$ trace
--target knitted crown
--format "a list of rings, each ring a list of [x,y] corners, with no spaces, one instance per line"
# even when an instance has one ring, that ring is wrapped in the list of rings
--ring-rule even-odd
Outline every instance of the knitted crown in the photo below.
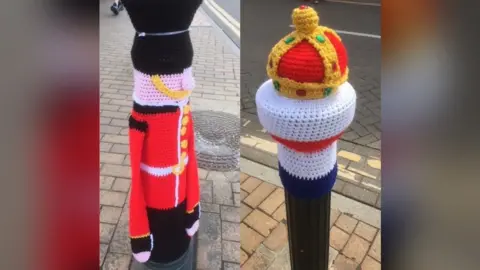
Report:
[[[347,52],[340,38],[334,30],[323,26],[319,26],[319,17],[317,13],[313,8],[304,5],[294,9],[292,15],[292,20],[296,30],[286,36],[275,45],[270,52],[267,67],[267,74],[273,80],[275,88],[280,95],[294,99],[320,99],[328,96],[336,91],[339,86],[348,80],[348,65]]]

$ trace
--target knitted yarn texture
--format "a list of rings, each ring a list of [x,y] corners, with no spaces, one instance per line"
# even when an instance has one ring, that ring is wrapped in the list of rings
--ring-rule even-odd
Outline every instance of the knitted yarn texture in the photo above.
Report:
[[[332,29],[319,25],[319,16],[313,8],[306,6],[301,6],[293,10],[292,17],[295,30],[279,41],[272,49],[268,57],[267,72],[270,79],[262,84],[256,93],[256,102],[259,121],[278,144],[279,173],[282,183],[287,191],[295,197],[309,199],[318,198],[332,190],[337,174],[337,141],[352,122],[355,114],[356,98],[355,90],[348,81],[348,61],[347,52],[339,36]]]
[[[133,256],[139,262],[169,263],[181,257],[189,247],[192,236],[198,231],[200,212],[200,197],[198,171],[195,147],[194,128],[189,99],[195,84],[192,69],[193,50],[189,34],[188,29],[202,0],[166,0],[162,1],[142,0],[124,0],[123,2],[135,29],[147,35],[135,35],[132,47],[131,54],[134,70],[133,108],[129,120],[129,139],[132,183],[131,185],[129,225],[130,239]],[[175,35],[161,35],[161,33],[178,31]]]

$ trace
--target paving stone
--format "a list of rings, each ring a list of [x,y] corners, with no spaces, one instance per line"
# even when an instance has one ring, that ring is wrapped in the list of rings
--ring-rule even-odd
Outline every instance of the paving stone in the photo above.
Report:
[[[373,242],[370,248],[368,255],[378,261],[381,261],[381,234],[382,233],[378,232],[376,237]]]
[[[268,270],[291,270],[290,261],[290,257],[288,246],[287,247],[283,249],[280,253],[278,253],[276,257],[272,263],[268,268]]]
[[[338,152],[338,156],[354,162],[360,162],[362,158],[361,156],[355,153],[354,153],[347,151],[341,150]]]
[[[231,184],[227,182],[215,181],[213,181],[213,198],[214,198],[213,202],[218,204],[229,205],[234,205],[233,198],[233,194]]]
[[[131,178],[130,171],[130,167],[126,166],[116,165],[108,164],[104,164],[100,173],[100,174],[108,176],[120,177],[125,178]]]
[[[358,264],[360,264],[363,260],[368,251],[369,247],[370,246],[368,242],[360,237],[354,234],[350,236],[350,238],[343,250],[342,253],[345,256],[353,260]]]
[[[335,209],[331,209],[330,212],[330,228],[331,228],[338,218],[340,216],[341,212],[339,210]]]
[[[109,150],[112,148],[113,144],[111,143],[100,142],[100,151],[105,152],[111,151]]]
[[[229,222],[224,221],[223,223],[222,221],[222,239],[225,240],[236,241],[240,241],[240,228],[239,223],[235,223]]]
[[[363,202],[374,206],[377,200],[378,194],[376,193],[354,185],[347,183],[343,189],[343,194],[347,196],[355,199],[361,202]]]
[[[242,202],[249,194],[246,192],[242,190],[241,189],[240,196]]]
[[[200,168],[198,169],[199,179],[204,180],[206,179],[208,175],[208,171]]]
[[[219,241],[221,236],[220,234],[221,230],[221,223],[220,216],[219,214],[211,213],[203,213],[200,218],[199,239],[204,239],[216,241]]]
[[[236,263],[224,262],[224,265],[223,270],[240,270],[240,264]]]
[[[242,264],[248,259],[248,255],[242,248],[240,251],[240,264],[244,265]]]
[[[250,178],[250,176],[242,172],[240,174],[240,183],[243,183],[249,176]]]
[[[116,127],[108,125],[100,125],[100,133],[111,134],[115,134],[113,135],[119,134],[122,128],[120,127]]]
[[[108,244],[112,238],[113,234],[115,230],[115,225],[112,224],[100,223],[100,243],[103,243]]]
[[[253,209],[246,205],[242,203],[240,209],[240,219],[243,220],[244,220],[244,218],[250,214],[253,210]]]
[[[234,193],[233,196],[234,200],[234,204],[236,207],[240,207],[241,203],[241,195],[238,193]]]
[[[364,260],[362,264],[361,265],[361,269],[370,270],[381,270],[381,265],[380,263],[369,256],[367,256]]]
[[[104,190],[100,190],[100,204],[105,205],[115,206],[118,207],[123,207],[124,204],[126,199],[126,193],[111,191]]]
[[[100,152],[100,162],[104,163],[115,164],[122,164],[125,158],[125,155],[123,154],[108,153],[104,152]]]
[[[362,162],[354,163],[353,162],[348,166],[348,170],[361,175],[369,178],[376,179],[378,178],[380,174],[380,170],[376,169],[373,168],[367,165],[367,161],[366,160],[362,160]]]
[[[241,241],[240,239],[242,249],[246,251],[248,254],[252,254],[262,242],[264,239],[264,237],[255,231],[248,227],[243,223],[240,224],[240,229]]]
[[[225,172],[224,174],[227,180],[227,181],[232,182],[239,183],[240,181],[240,173],[237,169],[236,171]]]
[[[253,192],[262,182],[262,181],[254,177],[251,177],[245,180],[245,181],[241,183],[241,189],[242,189],[249,193]]]
[[[240,193],[240,183],[232,183],[232,188],[233,192],[238,193]]]
[[[213,203],[213,183],[210,181],[202,181],[201,179],[200,184],[201,200],[202,202]]]
[[[344,181],[348,183],[352,183],[358,185],[360,184],[363,178],[363,176],[359,174],[352,172],[344,168],[338,167],[337,182],[339,179]]]
[[[131,257],[130,255],[121,254],[115,253],[111,253],[109,252],[106,256],[102,269],[103,270],[128,270],[130,265]]]
[[[329,263],[328,267],[330,268],[333,264],[334,260],[335,260],[339,253],[338,251],[330,246],[329,249]]]
[[[286,211],[285,204],[282,204],[272,215],[272,217],[278,221],[281,221],[286,220]]]
[[[204,202],[202,202],[201,205],[201,211],[203,212],[220,213],[220,206],[217,204],[212,204]]]
[[[240,207],[222,206],[221,207],[221,217],[222,221],[224,221],[235,222],[240,223]]]
[[[197,269],[208,270],[212,269],[213,270],[220,270],[222,266],[222,246],[220,241],[217,241],[205,239],[200,239],[200,237],[198,241],[197,264]]]
[[[266,247],[273,251],[277,252],[284,248],[286,244],[287,246],[288,240],[288,233],[287,228],[283,223],[279,223],[278,226],[277,226],[263,243]]]
[[[117,135],[109,134],[105,134],[102,138],[102,140],[101,141],[113,143],[126,144],[130,143],[129,142],[129,137],[124,135]],[[123,121],[121,122],[125,122],[125,123],[128,128],[128,121]]]
[[[129,147],[128,145],[120,144],[113,144],[112,149],[111,147],[110,152],[114,153],[125,154],[129,154]]]
[[[365,188],[375,193],[380,193],[381,191],[381,183],[380,178],[374,179],[369,178],[364,176],[361,182],[361,187]]]
[[[211,171],[210,171],[207,176],[206,180],[217,181],[223,182],[228,180],[223,172]]]
[[[339,254],[335,260],[332,266],[333,269],[331,270],[357,270],[357,268],[358,264],[353,261],[340,254]]]
[[[347,232],[348,233],[352,233],[354,230],[358,222],[359,221],[345,214],[341,214],[339,218],[337,220],[335,224],[341,229]]]
[[[254,211],[247,216],[244,220],[245,224],[246,224],[251,227],[257,231],[265,237],[269,236],[270,232],[275,228],[278,223],[278,222],[257,209],[254,210]]]
[[[271,215],[285,200],[285,197],[283,189],[277,188],[274,192],[269,195],[258,207],[266,213]]]
[[[376,228],[369,225],[365,223],[361,222],[360,221],[355,230],[355,233],[360,236],[366,240],[370,242],[373,241],[376,234],[377,230]]]
[[[262,245],[257,250],[242,266],[242,270],[252,270],[267,269],[268,267],[273,261],[275,257],[275,254]]]
[[[222,241],[222,251],[223,249],[222,256],[223,254],[222,259],[225,261],[232,262],[236,262],[236,263],[240,262],[240,242],[224,241]]]
[[[117,207],[105,206],[107,205],[103,206],[100,212],[100,222],[114,224],[116,224],[118,221],[122,212],[122,208]]]
[[[117,227],[113,236],[113,238],[110,244],[110,251],[112,252],[126,254],[131,255],[131,249],[129,237],[128,223],[127,219],[126,222],[122,222],[122,221],[117,224]],[[119,219],[122,220],[122,217]],[[128,214],[127,212],[127,216],[128,218]]]
[[[100,176],[100,189],[110,189],[112,186],[115,179],[114,177],[102,176]]]
[[[250,207],[255,208],[266,198],[274,191],[275,187],[275,186],[269,183],[265,182],[264,182],[259,186],[244,199],[244,203],[245,203],[250,206]]]
[[[131,180],[122,178],[118,178],[116,179],[115,180],[112,189],[112,190],[122,192],[128,192],[130,188]]]
[[[99,250],[100,254],[99,258],[100,256],[100,265],[101,267],[103,263],[106,256],[107,251],[108,249],[108,245],[106,244],[100,244],[100,248]]]
[[[332,189],[334,191],[338,193],[341,193],[343,189],[346,184],[346,182],[340,179],[336,179],[336,180]]]
[[[342,250],[349,238],[349,235],[337,227],[335,226],[333,226],[330,231],[330,245],[337,250]]]

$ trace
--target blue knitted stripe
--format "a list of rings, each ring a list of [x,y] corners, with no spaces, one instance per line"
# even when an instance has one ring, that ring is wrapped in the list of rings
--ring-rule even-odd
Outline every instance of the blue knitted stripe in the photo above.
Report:
[[[312,199],[319,198],[331,191],[334,185],[336,179],[337,173],[337,164],[335,164],[334,168],[325,176],[314,179],[305,180],[292,175],[284,169],[279,162],[279,173],[282,183],[284,187],[289,193],[295,197],[299,198],[308,199]]]

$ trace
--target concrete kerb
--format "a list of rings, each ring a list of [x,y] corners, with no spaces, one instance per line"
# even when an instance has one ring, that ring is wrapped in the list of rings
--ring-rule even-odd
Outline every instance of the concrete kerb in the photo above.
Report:
[[[381,228],[381,211],[375,208],[344,196],[335,192],[332,192],[331,204],[332,209],[336,209],[343,213],[347,213],[351,215],[355,218],[378,228]],[[241,172],[277,186],[283,188],[277,170],[271,168],[241,157],[240,164],[240,168]]]
[[[202,5],[202,9],[233,42],[237,47],[240,47],[240,23],[238,22],[232,17],[224,10],[212,0],[204,0]]]

